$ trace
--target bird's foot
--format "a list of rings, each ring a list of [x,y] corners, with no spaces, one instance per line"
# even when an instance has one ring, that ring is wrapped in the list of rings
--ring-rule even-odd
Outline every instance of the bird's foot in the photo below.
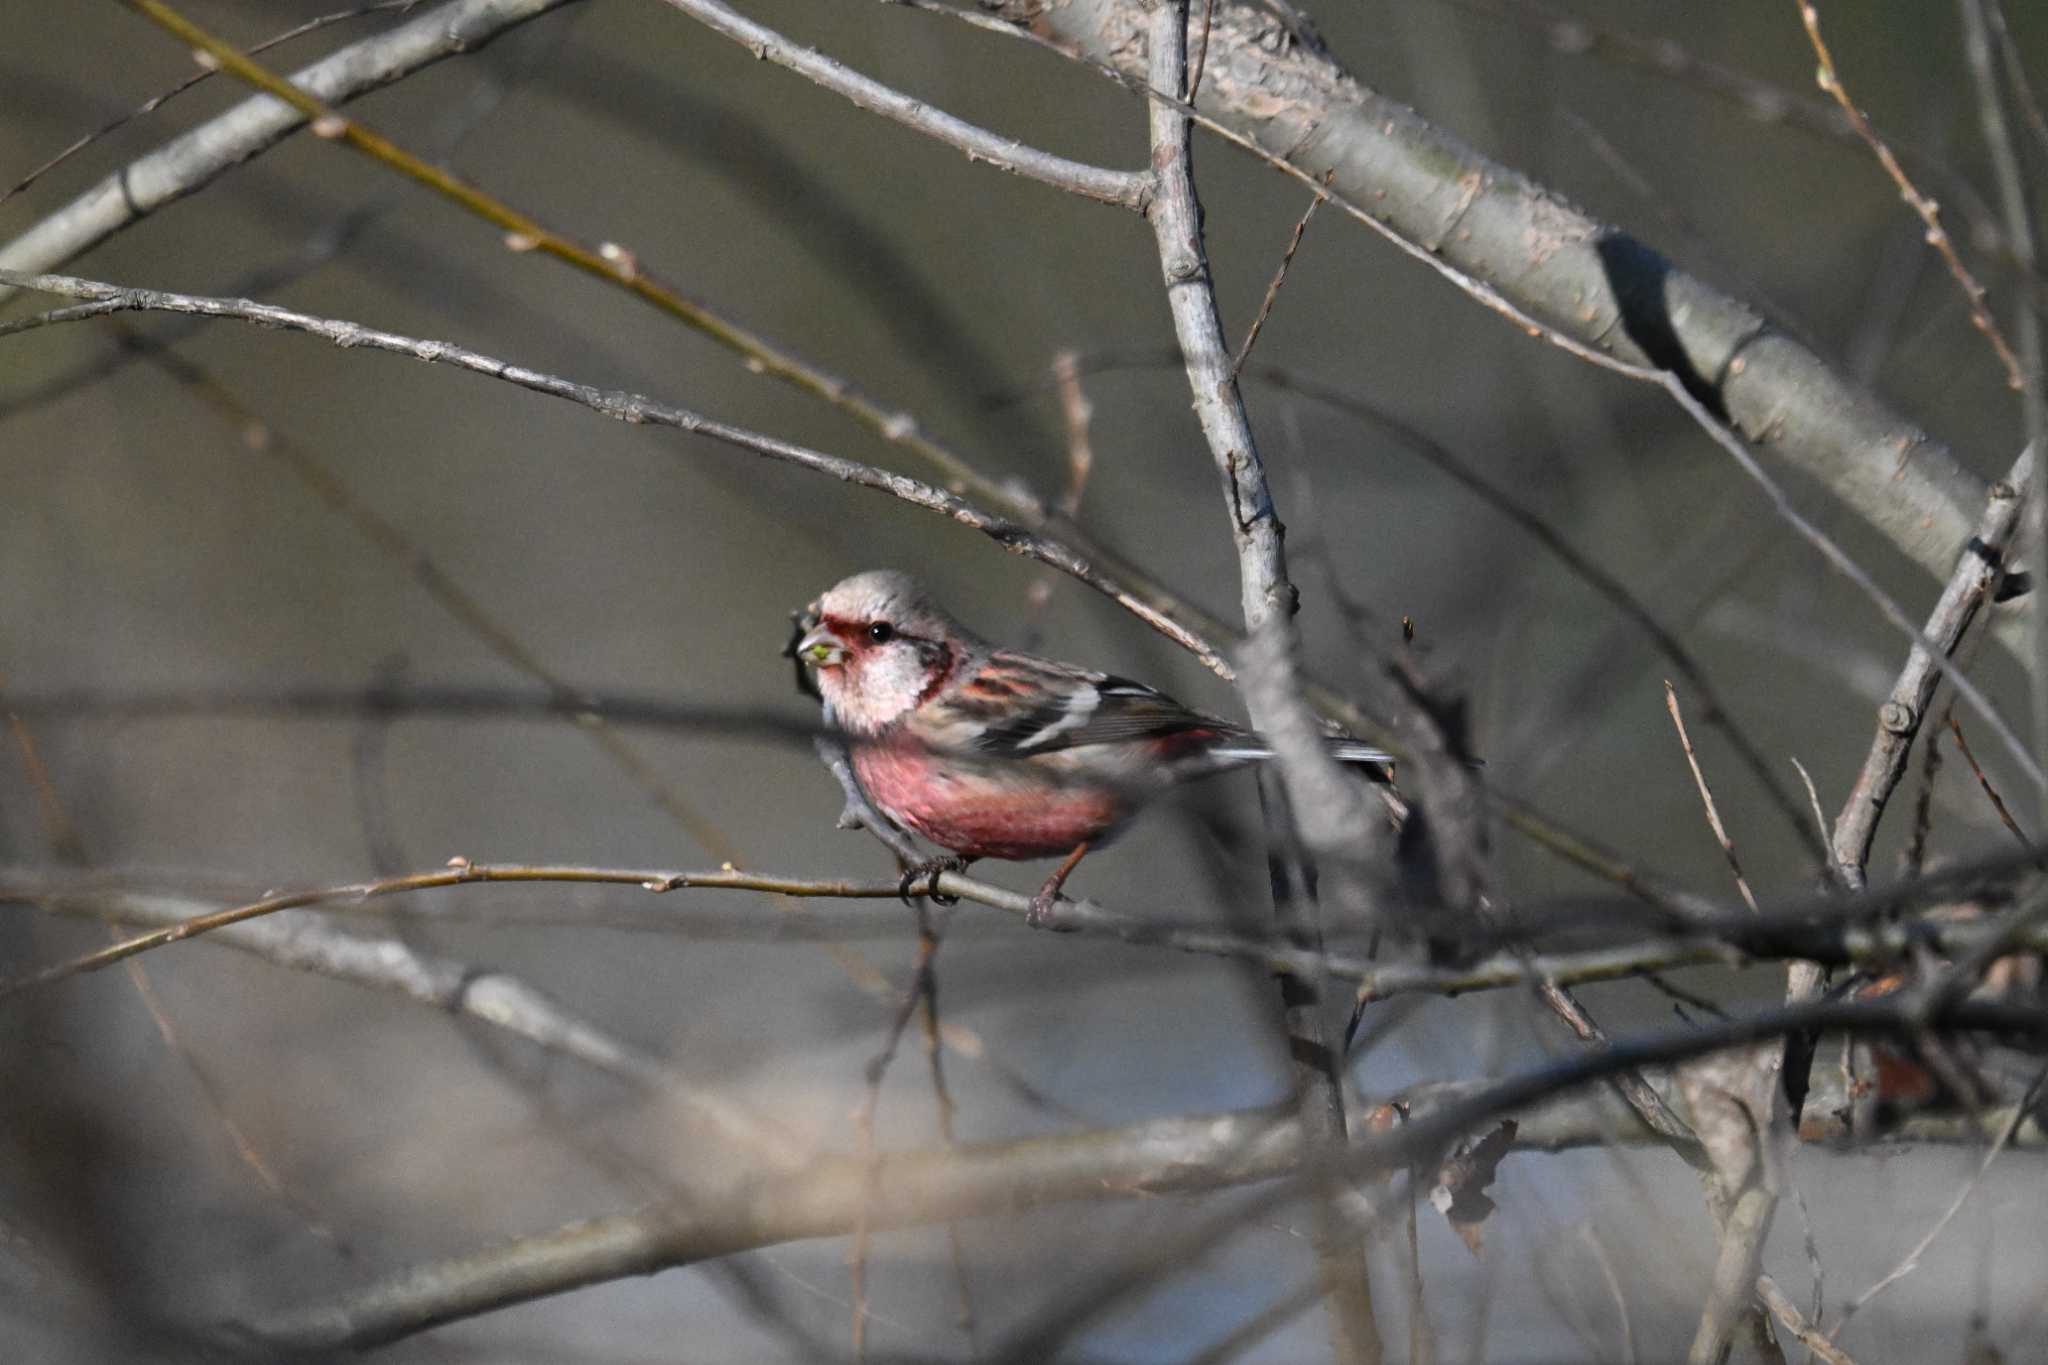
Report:
[[[1032,896],[1024,918],[1027,927],[1063,933],[1073,926],[1059,924],[1058,908],[1059,892],[1056,886],[1046,885]]]
[[[1025,918],[1028,927],[1063,932],[1071,930],[1079,926],[1058,922],[1056,903],[1065,881],[1090,848],[1090,841],[1083,841],[1072,850],[1031,899]]]
[[[958,904],[958,897],[945,894],[938,890],[937,881],[944,873],[965,871],[973,859],[957,855],[943,855],[907,866],[899,885],[899,898],[908,904],[914,894],[927,897],[937,905],[948,906]]]

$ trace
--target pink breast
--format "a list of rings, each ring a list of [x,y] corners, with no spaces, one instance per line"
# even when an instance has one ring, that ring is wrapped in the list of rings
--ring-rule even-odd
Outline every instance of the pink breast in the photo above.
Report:
[[[964,762],[950,756],[938,757],[906,743],[857,746],[853,757],[854,769],[868,795],[891,818],[942,847],[965,856],[1026,859],[1065,855],[1082,842],[1097,839],[1111,831],[1129,813],[1116,795],[1062,781],[1025,761]]]

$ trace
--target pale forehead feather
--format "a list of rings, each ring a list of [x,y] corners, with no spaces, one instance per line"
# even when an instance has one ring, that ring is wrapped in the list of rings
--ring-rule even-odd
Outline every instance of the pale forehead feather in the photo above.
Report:
[[[908,575],[895,570],[874,570],[849,577],[828,590],[819,600],[819,610],[826,615],[854,621],[885,620],[899,622],[926,617],[945,617]]]

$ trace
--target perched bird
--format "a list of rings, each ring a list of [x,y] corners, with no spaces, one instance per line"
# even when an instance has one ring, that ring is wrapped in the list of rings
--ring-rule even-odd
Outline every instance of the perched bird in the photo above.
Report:
[[[1260,736],[1228,721],[1196,711],[1142,683],[987,644],[956,621],[902,573],[881,569],[846,578],[817,599],[800,618],[789,652],[813,672],[828,723],[848,737],[853,770],[871,803],[892,820],[954,854],[951,867],[986,857],[1019,860],[1064,856],[1032,901],[1032,919],[1044,923],[1066,878],[1087,852],[1111,839],[1144,802],[1181,782],[1243,766],[1272,756]],[[1355,741],[1332,739],[1329,751],[1342,762],[1388,764],[1391,755]]]

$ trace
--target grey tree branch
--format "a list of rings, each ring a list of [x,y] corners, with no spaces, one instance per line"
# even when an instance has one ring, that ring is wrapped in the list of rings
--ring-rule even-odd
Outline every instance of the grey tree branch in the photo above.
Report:
[[[1179,109],[1161,102],[1146,102],[1155,194],[1149,208],[1169,306],[1199,421],[1222,484],[1239,570],[1246,633],[1290,656],[1296,644],[1294,589],[1287,575],[1281,527],[1246,414],[1211,285],[1193,176],[1190,121]],[[1304,1155],[1320,1165],[1346,1141],[1341,1071],[1328,1039],[1321,975],[1283,977],[1280,989],[1294,1063],[1295,1104]],[[1343,1224],[1328,1198],[1318,1200],[1313,1242],[1330,1312],[1332,1342],[1339,1359],[1374,1365],[1383,1357],[1362,1234]],[[1164,0],[1149,14],[1147,78],[1152,87],[1177,97],[1187,88],[1186,0]],[[1305,877],[1283,865],[1300,861],[1276,850],[1275,927],[1290,946],[1321,955],[1322,940]],[[1292,696],[1278,701],[1269,687],[1243,689],[1252,722],[1258,728],[1304,724],[1307,708],[1291,672],[1280,674]],[[1281,778],[1289,790],[1341,780],[1331,759],[1309,746],[1287,756]],[[1269,841],[1286,823],[1268,806]],[[1312,808],[1290,798],[1289,806],[1306,814]]]
[[[1333,194],[1362,206],[1390,233],[1468,275],[1490,282],[1504,298],[1561,335],[1628,363],[1669,372],[1746,438],[1772,450],[1819,481],[1930,573],[1947,575],[1985,497],[1985,486],[1943,446],[1835,372],[1808,348],[1772,329],[1753,309],[1686,274],[1642,242],[1585,214],[1553,192],[1478,153],[1412,111],[1362,86],[1327,54],[1302,47],[1266,12],[1246,2],[1219,4],[1198,110],[1298,169],[1311,185],[1328,173]],[[995,12],[1079,56],[1136,77],[1144,63],[1144,9],[1136,0],[999,0]]]
[[[984,130],[850,69],[814,49],[799,46],[776,31],[739,14],[718,0],[663,0],[667,4],[753,52],[757,58],[785,67],[864,108],[962,151],[969,158],[1086,198],[1142,212],[1151,193],[1152,177],[1141,172],[1113,170],[1072,161]]]
[[[0,248],[0,269],[28,272],[44,271],[75,257],[144,216],[203,187],[225,171],[256,156],[306,123],[305,115],[276,99],[257,95],[114,173]],[[323,101],[340,104],[446,58],[477,50],[505,31],[566,4],[571,0],[452,0],[404,24],[348,46],[294,73],[292,81]],[[6,300],[16,286],[0,285],[0,301]]]

